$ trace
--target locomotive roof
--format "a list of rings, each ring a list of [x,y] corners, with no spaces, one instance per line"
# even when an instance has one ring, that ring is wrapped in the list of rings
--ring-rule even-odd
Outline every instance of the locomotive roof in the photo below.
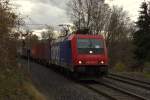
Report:
[[[97,35],[85,34],[73,34],[69,36],[68,39],[69,40],[70,40],[74,37],[81,38],[95,38],[104,39],[102,35]]]
[[[65,40],[71,40],[75,37],[80,38],[95,38],[104,39],[102,35],[98,35],[84,34],[70,34],[65,37],[60,37],[52,42],[53,43],[61,42]]]

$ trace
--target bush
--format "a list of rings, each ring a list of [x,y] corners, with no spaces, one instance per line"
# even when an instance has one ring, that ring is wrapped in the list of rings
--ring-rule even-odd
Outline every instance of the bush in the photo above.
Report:
[[[0,69],[3,69],[1,70],[0,71],[0,100],[32,100],[30,95],[26,90],[21,87],[23,87],[23,83],[26,79],[26,78],[23,74],[21,70],[20,71],[17,67],[13,66],[15,67],[1,67],[0,65]]]
[[[144,72],[144,76],[147,78],[150,78],[150,72]]]
[[[150,62],[145,62],[144,65],[144,67],[149,68],[150,68]]]
[[[126,70],[125,65],[121,62],[118,63],[117,62],[114,68],[114,71],[121,72],[125,71]]]
[[[0,65],[0,100],[46,100],[42,94],[35,88],[30,79],[28,73],[24,70],[23,66],[15,67],[16,66],[12,67],[1,67]]]
[[[144,72],[146,72],[150,73],[150,62],[145,62],[144,65]]]

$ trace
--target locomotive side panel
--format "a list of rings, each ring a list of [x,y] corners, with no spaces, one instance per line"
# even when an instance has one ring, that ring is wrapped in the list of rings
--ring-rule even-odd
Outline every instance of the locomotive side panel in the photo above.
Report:
[[[73,71],[75,72],[79,72],[83,74],[84,73],[91,73],[91,72],[95,74],[96,73],[101,73],[106,72],[107,74],[108,66],[108,62],[107,51],[105,41],[103,37],[104,36],[98,35],[75,35],[73,39],[72,40],[72,46],[73,50],[72,48],[73,62]]]
[[[72,62],[72,55],[71,46],[71,42],[69,41],[64,41],[60,43],[60,63],[59,61],[60,66],[70,69],[68,68],[71,66]]]

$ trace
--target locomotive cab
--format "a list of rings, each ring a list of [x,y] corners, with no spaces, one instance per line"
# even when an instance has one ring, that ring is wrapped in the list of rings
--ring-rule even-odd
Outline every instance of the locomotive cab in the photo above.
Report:
[[[73,74],[70,75],[83,75],[85,79],[85,76],[89,77],[90,76],[96,76],[100,77],[107,73],[108,67],[108,59],[106,46],[105,41],[102,35],[80,34],[83,33],[85,33],[85,31],[78,31],[74,34],[69,34],[66,36],[58,39],[58,40],[51,44],[51,63],[59,66],[67,70]]]
[[[108,60],[106,47],[104,39],[101,35],[89,35],[77,34],[73,40],[74,40],[72,44],[73,52],[73,59],[74,67],[74,71],[81,73],[88,74],[98,74],[98,75],[107,73],[108,67]]]

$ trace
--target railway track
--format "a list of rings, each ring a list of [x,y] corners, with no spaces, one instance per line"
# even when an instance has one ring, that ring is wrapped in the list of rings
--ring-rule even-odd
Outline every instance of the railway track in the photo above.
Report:
[[[107,93],[102,91],[103,90],[99,90],[89,85],[84,85],[86,84],[82,85],[83,86],[93,91],[94,92],[95,92],[100,95],[102,95],[111,100],[118,100],[118,99]]]
[[[100,83],[100,81],[97,81],[93,84],[83,84],[81,85],[93,91],[94,92],[95,92],[108,98],[111,100],[149,100],[149,99],[145,97],[134,93],[127,90],[123,89],[111,84],[106,81],[106,83],[103,79]]]
[[[114,74],[110,74],[107,76],[105,77],[111,79],[118,81],[129,84],[139,87],[143,88],[150,91],[150,83],[148,82],[143,81],[131,78],[119,75]]]
[[[95,84],[89,84],[83,83],[85,84],[79,84],[81,85],[86,88],[87,88],[96,93],[100,95],[102,95],[108,99],[111,100],[150,100],[150,99],[144,96],[142,96],[133,92],[127,90],[114,85],[115,84],[110,84],[110,83],[104,80],[98,81],[100,80],[97,80],[93,83]],[[144,83],[148,85],[150,83]],[[144,82],[140,82],[138,83],[142,83]]]

